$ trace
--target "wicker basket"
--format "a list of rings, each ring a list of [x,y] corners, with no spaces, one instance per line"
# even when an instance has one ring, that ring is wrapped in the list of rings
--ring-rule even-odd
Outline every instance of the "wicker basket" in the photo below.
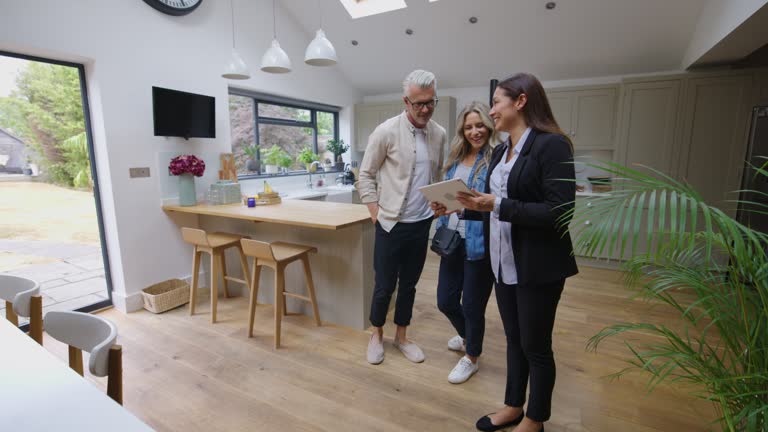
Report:
[[[190,288],[187,282],[179,279],[171,279],[148,287],[142,290],[144,308],[153,313],[161,313],[188,303],[189,300]]]

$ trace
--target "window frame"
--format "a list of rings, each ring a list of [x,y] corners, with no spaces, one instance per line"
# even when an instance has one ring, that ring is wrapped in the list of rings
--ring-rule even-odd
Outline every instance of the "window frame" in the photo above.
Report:
[[[339,139],[339,120],[341,107],[258,92],[233,87],[229,87],[228,96],[236,96],[250,98],[253,104],[254,137],[255,144],[259,144],[260,140],[259,124],[307,128],[313,129],[312,148],[314,153],[318,154],[318,131],[317,116],[318,112],[333,114],[333,129],[334,139]],[[263,117],[259,115],[259,103],[298,109],[307,110],[311,113],[309,122],[269,117]],[[286,173],[270,174],[238,174],[238,180],[270,178],[308,174],[306,170],[293,170]],[[257,161],[261,160],[260,151],[257,155]]]

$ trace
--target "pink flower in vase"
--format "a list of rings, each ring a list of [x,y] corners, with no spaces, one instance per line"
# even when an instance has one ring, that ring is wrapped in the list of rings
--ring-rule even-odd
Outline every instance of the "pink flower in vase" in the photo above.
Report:
[[[205,162],[193,155],[182,155],[173,158],[169,165],[169,171],[174,176],[188,173],[200,178],[204,174],[205,168]]]

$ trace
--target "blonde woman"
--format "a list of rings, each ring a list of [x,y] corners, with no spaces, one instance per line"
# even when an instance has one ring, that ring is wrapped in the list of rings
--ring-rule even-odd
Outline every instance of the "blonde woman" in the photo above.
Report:
[[[459,334],[448,341],[448,348],[454,351],[463,351],[467,354],[461,358],[448,377],[449,383],[458,384],[465,382],[478,371],[478,360],[481,354],[485,325],[484,313],[492,289],[493,277],[485,247],[482,221],[459,221],[456,214],[439,217],[437,227],[446,226],[456,230],[460,223],[463,227],[464,247],[458,249],[454,255],[441,258],[437,294],[438,308],[449,320]],[[463,109],[457,119],[456,131],[445,166],[445,179],[460,178],[472,189],[485,190],[487,171],[492,151],[491,145],[496,139],[493,123],[489,116],[489,107],[479,102],[472,102]]]

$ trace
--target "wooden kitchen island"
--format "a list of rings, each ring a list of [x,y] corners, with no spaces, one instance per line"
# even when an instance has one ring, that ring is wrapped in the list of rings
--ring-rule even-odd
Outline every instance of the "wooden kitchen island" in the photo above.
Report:
[[[374,229],[367,208],[363,205],[304,200],[285,200],[279,204],[249,208],[241,204],[215,205],[202,204],[191,206],[165,205],[163,209],[179,227],[186,226],[204,229],[209,232],[219,231],[242,234],[254,239],[269,242],[280,241],[304,244],[316,247],[319,253],[311,255],[310,260],[320,313],[321,320],[363,330],[369,326],[368,317],[374,284],[373,261]],[[305,290],[303,271],[300,263],[289,265],[286,271],[286,290],[304,294]],[[261,274],[258,303],[274,304],[274,276],[270,270],[265,268]],[[227,274],[241,275],[240,267],[236,251],[227,252]],[[288,312],[300,312],[311,315],[311,306],[287,297]],[[237,292],[237,284],[230,284],[230,292]],[[205,266],[206,278],[201,280],[209,280],[209,267]],[[248,295],[244,287],[239,294]]]

